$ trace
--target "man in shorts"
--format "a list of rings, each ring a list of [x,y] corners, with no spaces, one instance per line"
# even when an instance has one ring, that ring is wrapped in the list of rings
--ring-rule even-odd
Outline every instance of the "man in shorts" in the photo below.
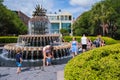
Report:
[[[85,52],[87,48],[87,38],[84,33],[82,37],[81,38],[82,51]]]

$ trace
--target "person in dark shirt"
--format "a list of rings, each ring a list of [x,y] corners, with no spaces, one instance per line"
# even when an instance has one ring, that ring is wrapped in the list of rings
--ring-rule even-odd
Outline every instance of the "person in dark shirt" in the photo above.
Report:
[[[16,59],[16,64],[18,68],[17,69],[17,73],[20,73],[21,72],[22,60],[22,56],[20,52],[21,52],[21,49],[19,47],[16,52],[16,57],[15,55]]]

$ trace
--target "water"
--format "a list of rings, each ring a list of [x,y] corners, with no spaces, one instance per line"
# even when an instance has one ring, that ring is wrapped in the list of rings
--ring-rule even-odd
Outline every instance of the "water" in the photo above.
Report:
[[[5,67],[16,67],[16,62],[15,58],[9,58],[7,57],[9,53],[7,53],[9,52],[4,49],[0,49],[0,66]],[[27,59],[23,59],[23,64],[22,62],[23,67],[31,67],[42,66],[42,59],[36,59],[34,60],[33,58],[29,60]],[[62,56],[61,57],[59,52],[59,55],[57,50],[56,59],[55,57],[52,61],[52,65],[53,63],[54,65],[67,63],[69,59],[70,61],[71,57],[70,55],[66,57]]]
[[[23,60],[23,65],[26,66],[38,66],[42,65],[43,54],[42,51],[43,47],[47,45],[52,45],[54,48],[54,61],[52,62],[56,61],[60,63],[65,61],[64,59],[66,59],[68,59],[63,57],[66,56],[69,58],[68,52],[70,48],[70,44],[68,43],[62,43],[61,39],[62,37],[62,35],[60,34],[49,34],[51,33],[50,30],[51,25],[46,15],[45,9],[41,7],[39,11],[35,11],[36,13],[40,15],[33,14],[35,15],[29,20],[28,33],[28,35],[20,35],[19,34],[18,39],[16,44],[6,44],[4,47],[4,48],[1,53],[0,57],[1,65],[4,66],[15,66],[15,60],[16,50],[19,48],[21,48],[21,52]],[[40,7],[36,7],[35,10],[38,10],[36,9]],[[64,61],[61,61],[63,60],[64,60]]]

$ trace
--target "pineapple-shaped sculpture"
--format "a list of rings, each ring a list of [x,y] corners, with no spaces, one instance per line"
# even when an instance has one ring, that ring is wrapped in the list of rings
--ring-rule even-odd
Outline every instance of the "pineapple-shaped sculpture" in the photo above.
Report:
[[[32,34],[30,35],[35,34],[33,35],[37,34],[37,35],[41,34],[45,34],[49,33],[50,22],[49,21],[47,16],[46,15],[46,11],[43,7],[42,9],[42,5],[40,8],[40,5],[36,5],[35,11],[33,11],[33,19],[32,17],[29,21],[29,34]]]

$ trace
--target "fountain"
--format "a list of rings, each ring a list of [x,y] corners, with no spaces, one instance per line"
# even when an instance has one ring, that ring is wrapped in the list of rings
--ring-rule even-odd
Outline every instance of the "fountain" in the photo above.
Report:
[[[35,64],[31,66],[38,66],[42,64],[43,53],[42,52],[43,47],[47,45],[52,45],[54,49],[54,61],[58,61],[57,60],[60,62],[61,60],[65,61],[63,60],[71,55],[69,54],[70,44],[68,43],[62,42],[61,44],[60,35],[61,34],[49,34],[51,33],[50,30],[50,23],[46,15],[46,10],[38,5],[37,4],[36,10],[33,14],[33,18],[30,19],[29,22],[28,35],[19,35],[17,42],[17,43],[8,44],[4,46],[4,51],[3,49],[2,57],[0,61],[5,63],[3,64],[7,66],[14,64],[12,65],[15,65],[15,56],[16,52],[15,51],[20,47],[22,51],[23,63],[24,66],[29,66],[34,63]]]

